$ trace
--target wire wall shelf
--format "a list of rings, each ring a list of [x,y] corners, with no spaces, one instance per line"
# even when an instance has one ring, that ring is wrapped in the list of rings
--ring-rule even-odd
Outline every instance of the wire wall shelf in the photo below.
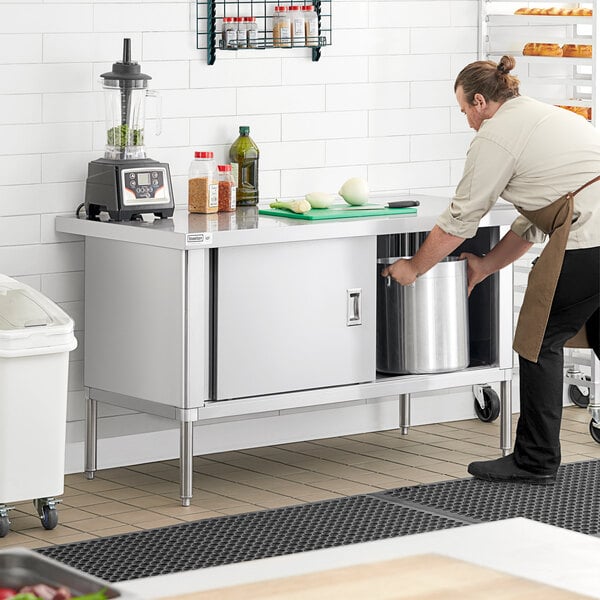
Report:
[[[196,0],[196,48],[207,51],[207,65],[214,65],[216,58],[216,50],[229,51],[265,50],[270,48],[283,49],[302,48],[311,49],[312,61],[318,61],[321,55],[321,48],[331,44],[332,20],[331,8],[332,0],[303,0],[287,3],[277,0]],[[307,37],[302,45],[292,45],[273,37],[273,18],[275,6],[289,6],[291,5],[299,6],[312,5],[317,16],[318,34],[313,37]],[[227,43],[222,33],[222,25],[224,17],[255,17],[258,29],[256,38],[252,43],[238,44]]]

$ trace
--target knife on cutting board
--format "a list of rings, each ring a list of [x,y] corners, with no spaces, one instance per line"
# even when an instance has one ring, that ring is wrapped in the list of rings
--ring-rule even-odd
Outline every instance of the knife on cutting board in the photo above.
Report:
[[[353,205],[330,207],[336,210],[373,210],[385,208],[398,208],[415,207],[420,205],[420,202],[417,200],[398,200],[394,201],[391,201],[386,204],[375,204]]]

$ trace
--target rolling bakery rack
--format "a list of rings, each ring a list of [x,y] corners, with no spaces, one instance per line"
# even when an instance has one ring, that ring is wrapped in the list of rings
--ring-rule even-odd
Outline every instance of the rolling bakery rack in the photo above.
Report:
[[[253,51],[274,48],[281,50],[293,49],[275,46],[273,36],[273,16],[275,7],[289,4],[274,0],[196,0],[196,48],[207,51],[207,65],[213,65],[216,60],[216,50],[231,51]],[[220,27],[223,17],[244,17],[246,16],[255,17],[258,25],[258,34],[256,43],[253,47],[237,48],[226,47],[223,42]],[[299,6],[312,5],[317,15],[318,23],[318,39],[316,44],[303,47],[311,50],[312,61],[319,61],[321,54],[321,48],[331,44],[332,21],[331,0],[303,0],[290,3]],[[303,46],[292,46],[297,50]]]
[[[587,108],[591,108],[591,121],[594,125],[600,110],[600,103],[598,99],[597,80],[600,65],[598,53],[593,52],[591,57],[533,56],[523,56],[523,49],[526,43],[586,44],[595,48],[599,18],[596,1],[576,3],[554,2],[547,0],[540,2],[524,2],[520,0],[480,0],[479,59],[497,61],[506,54],[516,57],[516,67],[513,73],[520,78],[522,93],[548,103],[557,105]],[[573,16],[514,14],[519,8],[532,6],[546,8],[570,8],[579,7],[591,9],[591,16]]]

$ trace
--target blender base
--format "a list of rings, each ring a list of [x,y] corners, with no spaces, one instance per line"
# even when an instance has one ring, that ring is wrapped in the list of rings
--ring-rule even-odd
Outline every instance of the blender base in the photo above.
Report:
[[[149,158],[128,160],[117,160],[102,158],[89,163],[85,197],[85,208],[88,219],[97,219],[102,212],[108,213],[110,219],[114,221],[132,220],[149,213],[161,218],[172,217],[174,210],[174,205],[169,166]]]

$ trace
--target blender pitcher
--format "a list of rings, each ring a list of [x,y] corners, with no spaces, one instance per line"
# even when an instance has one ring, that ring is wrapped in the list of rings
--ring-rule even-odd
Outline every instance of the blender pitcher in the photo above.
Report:
[[[145,100],[147,96],[155,97],[158,103],[157,108],[157,117],[156,136],[161,133],[160,97],[157,92],[146,88],[151,77],[141,72],[141,66],[136,62],[131,60],[131,41],[128,37],[123,42],[123,60],[113,64],[113,71],[101,74],[105,103],[105,124],[106,128],[105,159],[142,159],[146,157],[144,144],[145,126]]]

